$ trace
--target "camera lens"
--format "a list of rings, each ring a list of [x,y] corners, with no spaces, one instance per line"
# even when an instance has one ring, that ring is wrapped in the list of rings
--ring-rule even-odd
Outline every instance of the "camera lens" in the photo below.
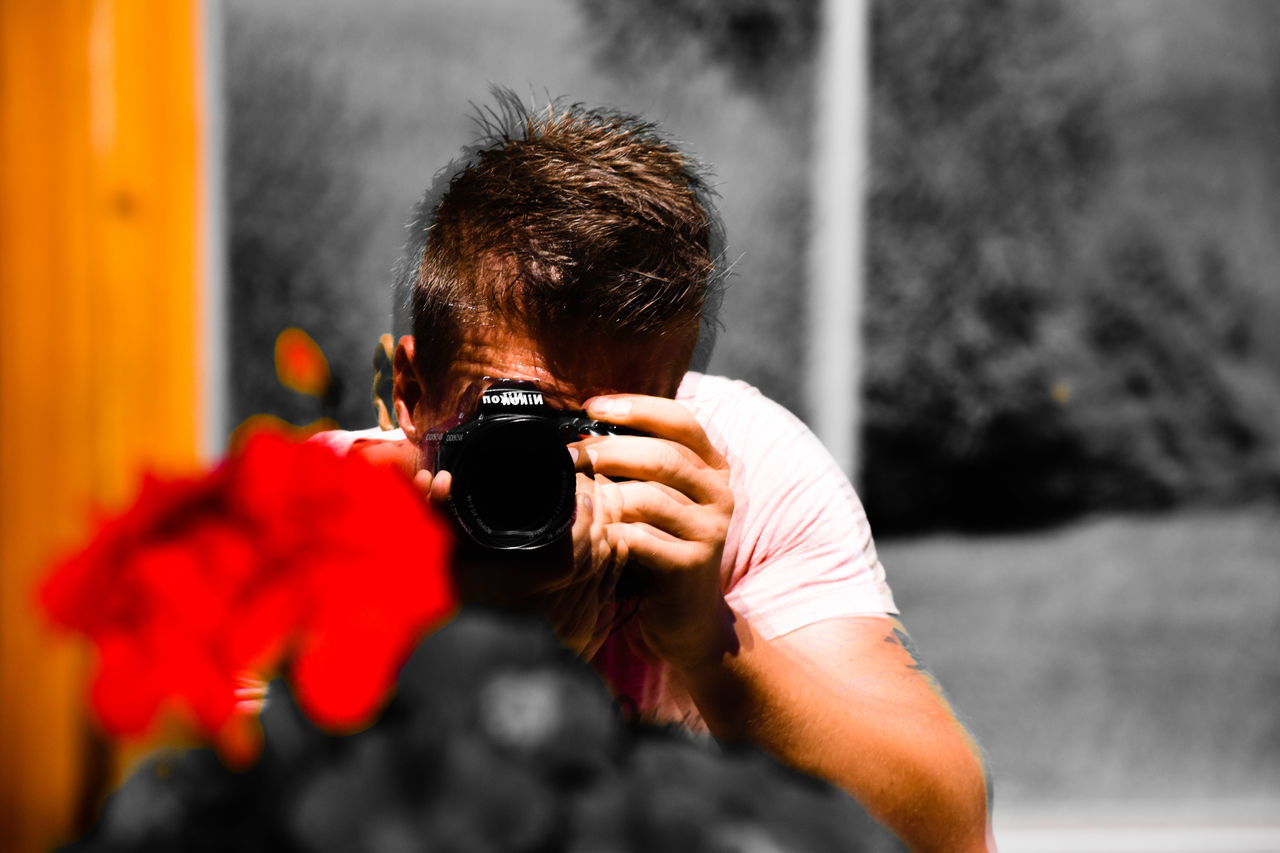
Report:
[[[467,439],[465,452],[453,464],[452,500],[456,516],[472,537],[483,544],[497,548],[532,547],[543,544],[563,533],[572,518],[575,491],[574,470],[562,440],[545,419],[516,416],[480,424]]]
[[[468,472],[475,482],[470,490],[475,511],[490,527],[500,531],[538,530],[550,522],[555,509],[560,487],[557,476],[559,470],[558,459],[545,451],[535,431],[515,424],[494,435],[487,445],[477,448],[480,454]],[[556,449],[562,455],[562,445]]]

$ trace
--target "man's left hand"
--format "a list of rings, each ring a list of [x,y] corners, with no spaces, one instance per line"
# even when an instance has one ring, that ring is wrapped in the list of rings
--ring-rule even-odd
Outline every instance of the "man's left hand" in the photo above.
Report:
[[[626,550],[626,570],[638,584],[640,599],[637,617],[646,643],[654,653],[678,668],[695,667],[720,656],[732,641],[731,616],[722,594],[720,565],[734,505],[727,462],[689,409],[675,400],[639,395],[608,395],[588,399],[585,409],[592,418],[643,431],[645,436],[601,436],[581,440],[578,466],[595,474],[594,487],[605,499],[595,501],[609,511],[606,526],[610,539]]]

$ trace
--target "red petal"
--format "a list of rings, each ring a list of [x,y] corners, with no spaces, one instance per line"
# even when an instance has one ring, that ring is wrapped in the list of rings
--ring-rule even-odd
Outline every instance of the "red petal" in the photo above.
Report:
[[[282,583],[258,588],[236,608],[235,629],[226,637],[226,659],[246,669],[264,672],[274,671],[291,637],[302,623],[306,605],[306,590],[294,588]]]
[[[163,691],[145,651],[124,635],[114,634],[100,639],[98,644],[99,666],[90,691],[90,700],[99,720],[108,732],[115,735],[135,735],[145,733],[154,721],[162,699]]]
[[[413,645],[405,639],[391,637],[380,631],[329,629],[312,636],[297,660],[293,672],[295,694],[302,709],[318,726],[337,731],[354,730],[370,724],[393,687],[399,671]]]

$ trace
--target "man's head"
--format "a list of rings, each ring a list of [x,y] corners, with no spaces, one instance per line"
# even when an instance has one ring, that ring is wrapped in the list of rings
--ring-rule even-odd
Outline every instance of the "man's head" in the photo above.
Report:
[[[579,392],[592,393],[606,390],[671,393],[692,358],[702,328],[700,350],[709,350],[708,321],[718,299],[719,226],[706,184],[693,163],[660,138],[653,126],[628,115],[556,102],[533,113],[509,92],[499,91],[497,107],[483,116],[481,139],[440,175],[417,209],[398,279],[398,293],[411,293],[413,338],[397,357],[397,376],[411,369],[420,386],[417,404],[439,413],[457,396],[460,367],[505,369],[508,354]]]

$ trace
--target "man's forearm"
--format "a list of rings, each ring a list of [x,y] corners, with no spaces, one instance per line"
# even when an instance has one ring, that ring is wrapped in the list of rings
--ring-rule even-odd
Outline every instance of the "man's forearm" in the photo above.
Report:
[[[906,707],[876,693],[821,683],[778,646],[765,642],[740,615],[727,621],[722,652],[677,671],[715,737],[722,742],[751,741],[792,767],[828,780],[849,792],[916,851],[963,851],[987,849],[986,785],[980,757],[944,705],[935,712]]]

